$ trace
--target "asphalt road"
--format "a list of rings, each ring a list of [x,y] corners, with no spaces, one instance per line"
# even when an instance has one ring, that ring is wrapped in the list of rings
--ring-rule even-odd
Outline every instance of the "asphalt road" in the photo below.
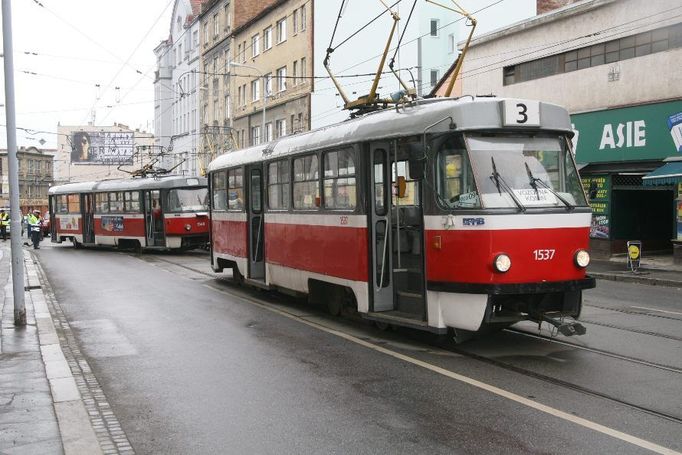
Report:
[[[651,307],[680,312],[681,296],[667,289],[634,285],[624,296],[625,283],[604,283],[586,296],[585,318],[599,324],[588,324],[588,336],[572,341],[581,347],[554,343],[508,331],[452,349],[437,347],[411,332],[381,332],[356,319],[336,319],[291,298],[237,288],[224,279],[209,277],[207,255],[134,255],[112,251],[75,249],[45,245],[37,254],[81,348],[136,453],[545,453],[649,453],[642,442],[682,451],[681,420],[680,341],[682,315],[667,318],[619,312],[622,305]],[[609,355],[582,348],[607,350]]]

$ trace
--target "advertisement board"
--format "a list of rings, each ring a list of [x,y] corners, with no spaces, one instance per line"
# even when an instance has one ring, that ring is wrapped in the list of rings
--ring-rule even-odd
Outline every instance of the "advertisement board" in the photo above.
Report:
[[[134,140],[134,132],[81,131],[72,132],[71,139],[72,148],[71,155],[71,162],[75,164],[108,164],[112,165],[127,164],[132,164],[133,160]]]
[[[582,183],[586,191],[588,197],[588,201],[593,211],[590,232],[590,237],[597,239],[610,239],[610,187],[611,177],[607,175],[582,176]]]

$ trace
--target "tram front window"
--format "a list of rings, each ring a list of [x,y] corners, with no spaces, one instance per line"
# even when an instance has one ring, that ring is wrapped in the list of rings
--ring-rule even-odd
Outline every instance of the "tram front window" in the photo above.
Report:
[[[437,157],[437,181],[438,193],[441,204],[448,208],[480,208],[480,199],[474,181],[474,177],[469,160],[464,141],[461,135],[449,135],[444,137],[434,138],[432,144],[438,150]]]
[[[478,136],[473,135],[465,137],[482,205],[487,208],[567,207],[582,206],[587,205],[575,165],[563,138],[558,137],[502,136]]]
[[[172,212],[183,212],[208,211],[208,188],[187,188],[185,189],[173,189],[169,191],[168,202],[169,200],[169,206],[167,211]]]

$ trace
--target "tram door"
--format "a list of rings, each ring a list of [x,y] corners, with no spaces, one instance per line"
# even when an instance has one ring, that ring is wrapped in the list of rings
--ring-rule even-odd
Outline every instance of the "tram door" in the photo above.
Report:
[[[371,201],[368,220],[370,224],[369,229],[373,238],[371,242],[372,263],[371,274],[373,298],[372,311],[377,312],[394,310],[394,300],[391,236],[392,231],[391,222],[391,171],[390,148],[388,143],[375,143],[370,146],[370,157],[372,165],[370,179],[370,189]]]
[[[83,235],[83,243],[87,244],[95,242],[95,221],[94,217],[95,199],[95,194],[81,194],[81,201],[83,225],[82,231]]]
[[[144,192],[145,215],[146,235],[147,246],[165,246],[165,238],[163,224],[163,214],[160,191],[158,189]]]
[[[248,193],[247,214],[249,246],[249,278],[257,280],[265,280],[264,247],[265,243],[264,232],[263,193],[263,183],[262,167],[247,167],[248,185]]]

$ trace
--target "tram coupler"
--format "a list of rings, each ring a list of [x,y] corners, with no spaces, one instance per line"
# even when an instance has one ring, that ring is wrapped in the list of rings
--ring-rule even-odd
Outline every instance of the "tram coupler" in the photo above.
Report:
[[[586,334],[586,329],[583,325],[578,322],[574,321],[570,322],[566,322],[554,319],[546,315],[542,315],[542,320],[548,323],[557,328],[558,332],[565,336],[582,335]]]

